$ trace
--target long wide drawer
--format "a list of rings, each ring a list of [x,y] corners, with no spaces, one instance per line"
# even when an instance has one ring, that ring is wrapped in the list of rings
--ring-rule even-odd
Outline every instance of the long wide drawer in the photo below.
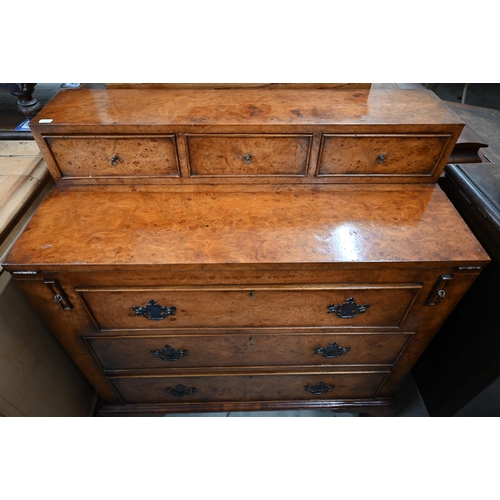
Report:
[[[288,334],[284,333],[271,335],[259,333],[248,335],[239,334],[213,335],[185,335],[98,337],[86,337],[86,342],[105,371],[151,369],[253,366],[332,365],[393,365],[411,338],[413,333],[368,333],[323,335],[303,333]]]
[[[426,176],[433,177],[438,167],[444,168],[445,160],[443,153],[452,136],[448,134],[427,135],[423,134],[372,134],[368,135],[358,134],[325,134],[322,140],[317,176],[333,176],[337,175],[358,176]]]
[[[240,135],[236,134],[222,135],[194,135],[188,134],[187,139],[191,176],[246,176],[306,176],[312,140],[312,135],[300,135],[290,134],[284,135],[254,134]]]
[[[84,178],[168,177],[175,177],[180,176],[178,162],[175,135],[159,135],[154,137],[142,136],[106,135],[102,136],[63,136],[45,137],[63,178],[79,179]]]
[[[179,402],[195,402],[258,401],[328,399],[350,399],[354,398],[367,399],[373,398],[389,372],[344,372],[342,373],[318,373],[272,374],[262,373],[230,375],[192,376],[150,376],[108,377],[125,404],[131,403],[135,404]]]
[[[219,286],[182,287],[128,288],[77,288],[97,326],[102,330],[169,329],[215,327],[219,328],[244,327],[372,327],[399,328],[422,284],[353,285],[352,286],[334,285],[286,285],[272,286],[262,285],[246,288]]]

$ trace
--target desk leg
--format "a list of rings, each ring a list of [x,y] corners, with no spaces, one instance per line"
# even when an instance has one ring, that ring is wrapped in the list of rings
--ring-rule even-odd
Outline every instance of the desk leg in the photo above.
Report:
[[[18,98],[17,109],[27,117],[30,117],[35,115],[40,111],[42,107],[40,103],[32,95],[35,89],[36,83],[24,83],[20,84],[14,84],[18,87],[11,90],[9,89],[10,93]]]

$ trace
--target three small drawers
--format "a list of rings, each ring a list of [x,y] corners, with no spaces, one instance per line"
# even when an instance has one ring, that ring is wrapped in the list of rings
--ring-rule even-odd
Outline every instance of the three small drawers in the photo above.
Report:
[[[444,155],[452,138],[450,134],[307,134],[211,134],[177,133],[176,134],[136,135],[65,136],[49,135],[43,136],[53,160],[50,164],[57,169],[57,176],[67,182],[84,183],[94,181],[116,183],[127,179],[144,181],[183,177],[198,182],[211,178],[220,180],[234,178],[250,181],[265,178],[296,180],[307,177],[329,182],[344,182],[348,179],[369,180],[395,178],[412,182],[431,181],[440,171],[447,159]],[[187,153],[181,155],[179,149]]]

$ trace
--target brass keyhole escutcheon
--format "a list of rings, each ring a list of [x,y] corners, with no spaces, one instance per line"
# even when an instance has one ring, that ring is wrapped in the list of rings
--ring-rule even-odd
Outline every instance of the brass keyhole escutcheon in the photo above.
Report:
[[[252,158],[251,154],[246,154],[245,159],[246,164],[248,164],[248,165],[252,163]]]
[[[117,155],[113,155],[111,159],[111,165],[114,166],[118,166],[118,157]]]

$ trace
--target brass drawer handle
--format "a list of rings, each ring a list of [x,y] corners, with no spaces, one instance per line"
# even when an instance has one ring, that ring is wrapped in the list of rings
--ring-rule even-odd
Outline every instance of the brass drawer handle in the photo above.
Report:
[[[307,386],[309,385],[303,386],[306,391],[311,393],[315,395],[319,395],[327,393],[331,391],[332,391],[335,386],[333,385],[327,385],[323,383],[325,382],[320,382],[312,386]]]
[[[165,307],[160,305],[154,300],[150,299],[145,306],[140,307],[138,306],[132,306],[132,309],[135,311],[137,316],[143,316],[147,319],[157,321],[162,320],[166,317],[175,315],[176,307],[172,306]]]
[[[446,287],[449,285],[453,278],[453,275],[449,274],[444,274],[439,277],[434,286],[431,292],[425,301],[425,305],[436,306],[445,298],[446,294]]]
[[[45,285],[47,285],[53,295],[54,299],[54,303],[59,303],[63,310],[69,310],[73,309],[73,306],[69,300],[67,295],[59,283],[57,279],[48,278],[43,281]]]
[[[315,354],[322,355],[326,358],[337,358],[348,353],[351,347],[340,347],[336,342],[332,342],[326,347],[318,347],[314,349]]]
[[[386,159],[384,155],[383,154],[379,154],[377,158],[377,162],[380,164],[384,164],[384,163]]]
[[[331,304],[327,306],[327,313],[335,313],[339,318],[346,319],[353,318],[365,312],[370,306],[368,303],[361,305],[356,304],[356,299],[353,297],[349,297],[343,304],[337,305]]]
[[[151,350],[152,355],[165,361],[176,361],[182,357],[187,355],[188,351],[184,349],[177,350],[166,344],[161,350]]]
[[[181,384],[177,384],[174,388],[168,388],[166,389],[167,393],[177,397],[186,397],[196,392],[196,388],[194,387],[189,388]]]
[[[113,155],[113,157],[111,159],[111,165],[114,166],[118,166],[118,157],[117,155]]]

